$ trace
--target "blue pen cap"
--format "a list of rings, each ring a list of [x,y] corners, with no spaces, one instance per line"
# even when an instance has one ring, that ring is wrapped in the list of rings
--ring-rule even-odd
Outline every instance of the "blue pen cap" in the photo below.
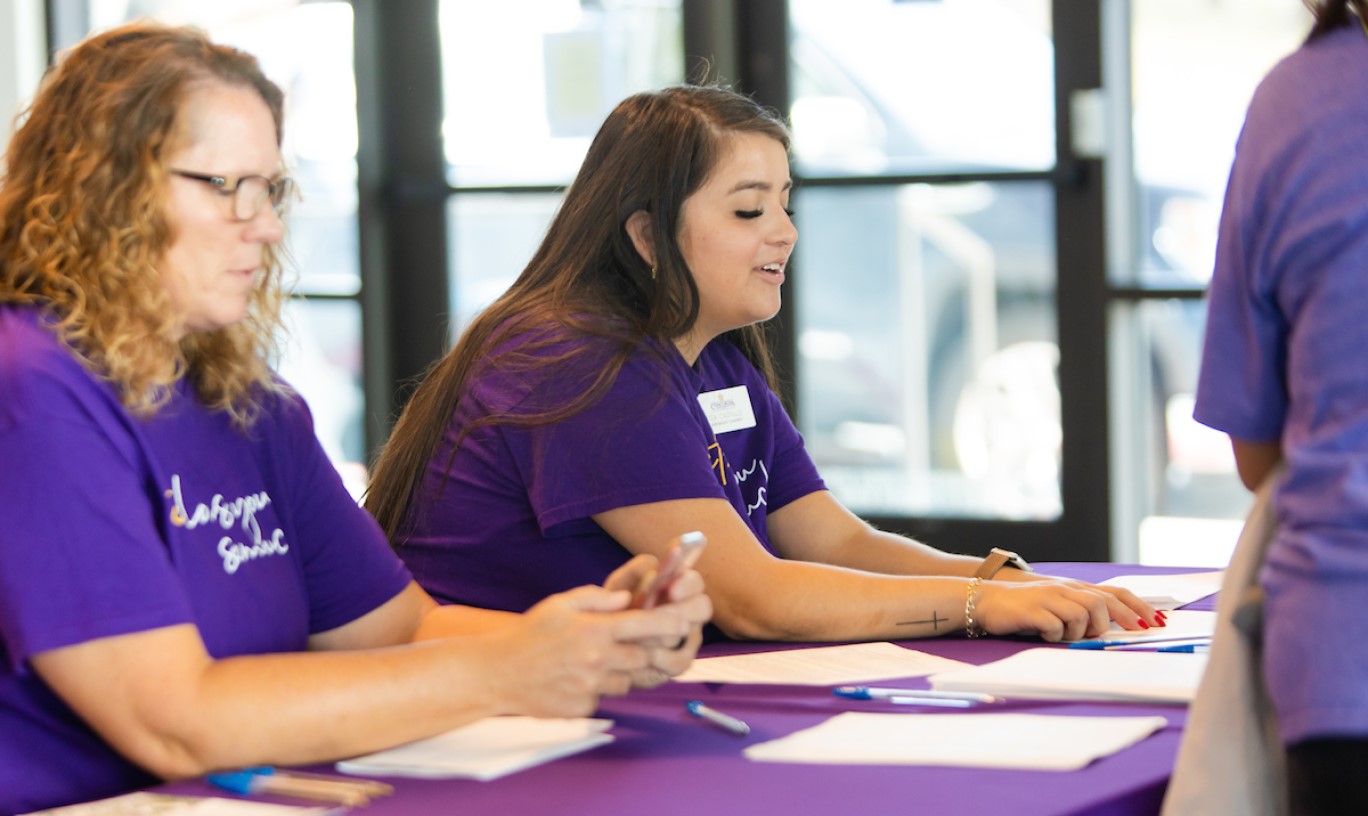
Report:
[[[276,769],[269,767],[255,767],[234,771],[208,774],[205,778],[208,783],[226,791],[245,795],[253,793],[253,782],[259,777],[273,775]]]
[[[847,699],[868,700],[873,699],[868,687],[864,686],[842,686],[833,689],[833,694]]]

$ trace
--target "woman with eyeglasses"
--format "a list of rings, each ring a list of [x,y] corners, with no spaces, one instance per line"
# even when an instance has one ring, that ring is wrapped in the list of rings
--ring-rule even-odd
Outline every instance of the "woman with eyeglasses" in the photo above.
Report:
[[[0,193],[0,655],[0,813],[22,812],[96,798],[173,778],[246,765],[311,763],[356,755],[439,733],[486,715],[579,716],[593,711],[599,696],[661,681],[688,666],[710,610],[698,573],[687,572],[652,611],[626,609],[653,561],[635,561],[600,587],[585,586],[550,598],[521,616],[439,605],[414,583],[371,518],[352,500],[315,439],[305,404],[268,367],[282,300],[279,245],[291,185],[281,163],[282,96],[251,57],[186,29],[136,25],[108,31],[76,47],[50,72],[9,146]]]

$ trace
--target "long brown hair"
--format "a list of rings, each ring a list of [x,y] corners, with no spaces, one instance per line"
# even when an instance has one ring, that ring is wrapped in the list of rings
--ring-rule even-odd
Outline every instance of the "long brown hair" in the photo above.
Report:
[[[539,249],[511,288],[475,319],[451,351],[429,369],[404,410],[375,466],[366,504],[396,546],[401,545],[415,513],[423,477],[467,385],[478,371],[497,369],[533,376],[550,370],[587,372],[572,403],[556,406],[542,405],[483,415],[463,429],[450,456],[472,429],[493,424],[536,426],[558,422],[593,405],[613,383],[626,360],[649,338],[658,342],[647,347],[661,349],[690,330],[698,317],[699,293],[677,242],[681,207],[715,169],[731,136],[742,133],[766,134],[789,148],[788,128],[776,113],[731,90],[710,86],[678,86],[628,97],[613,110],[598,132]],[[774,385],[773,365],[761,326],[747,326],[727,335]],[[636,211],[648,212],[656,265],[652,269],[637,252],[624,225]],[[547,351],[574,337],[597,338],[595,344],[564,344],[570,351]]]
[[[198,30],[143,23],[112,29],[76,45],[49,71],[9,145],[0,190],[0,302],[41,304],[52,317],[58,338],[94,373],[117,387],[122,403],[136,415],[151,415],[165,402],[175,381],[187,375],[200,398],[210,407],[229,412],[242,427],[255,415],[257,394],[278,389],[268,366],[281,320],[281,257],[274,247],[263,248],[263,272],[246,319],[233,326],[175,341],[176,317],[157,267],[174,238],[166,217],[164,155],[180,135],[180,114],[189,92],[206,81],[255,89],[271,111],[279,145],[283,120],[283,95],[249,54],[211,42]]]
[[[1362,21],[1368,18],[1368,0],[1303,0],[1316,19],[1308,36],[1307,41],[1313,40],[1333,29],[1351,25],[1360,25]]]

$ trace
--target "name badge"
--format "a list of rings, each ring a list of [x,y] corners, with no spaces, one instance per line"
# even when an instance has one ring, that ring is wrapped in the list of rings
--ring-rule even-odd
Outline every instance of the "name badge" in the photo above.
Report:
[[[747,386],[741,385],[733,387],[699,394],[698,401],[708,420],[714,434],[718,434],[755,427],[756,421]]]

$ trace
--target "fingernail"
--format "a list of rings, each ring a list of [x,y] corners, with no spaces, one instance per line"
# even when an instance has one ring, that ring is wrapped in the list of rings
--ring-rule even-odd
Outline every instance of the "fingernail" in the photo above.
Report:
[[[1143,629],[1149,629],[1150,625],[1145,621],[1143,619],[1139,619],[1138,622],[1139,627]]]

